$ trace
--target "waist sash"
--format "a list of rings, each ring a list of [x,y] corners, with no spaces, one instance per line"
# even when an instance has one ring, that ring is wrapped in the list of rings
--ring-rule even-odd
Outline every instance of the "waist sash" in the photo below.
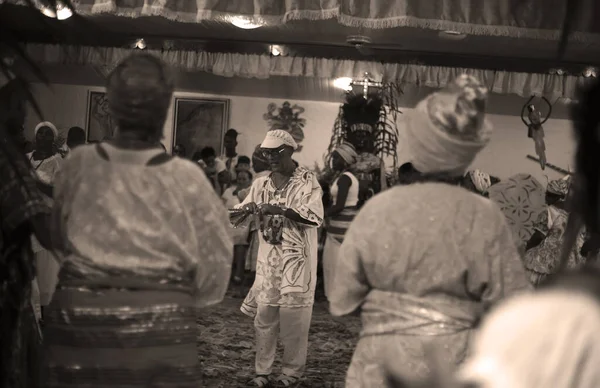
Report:
[[[411,336],[431,336],[455,334],[472,329],[475,325],[481,309],[473,303],[461,301],[454,305],[449,302],[437,302],[433,300],[427,300],[410,295],[378,290],[372,290],[363,305],[361,314],[363,329],[360,336],[366,336],[390,334],[395,334]]]

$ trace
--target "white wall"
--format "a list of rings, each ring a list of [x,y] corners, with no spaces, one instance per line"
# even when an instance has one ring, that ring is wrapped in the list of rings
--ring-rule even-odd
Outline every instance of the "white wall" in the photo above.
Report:
[[[478,156],[473,167],[502,178],[518,173],[530,173],[539,179],[544,185],[546,181],[545,174],[551,179],[560,178],[560,174],[548,169],[543,172],[535,162],[526,159],[527,154],[535,155],[533,141],[527,137],[527,131],[519,116],[497,115],[488,115],[488,119],[494,127],[495,131],[489,146]],[[61,129],[66,131],[71,126],[86,127],[87,94],[89,90],[101,90],[94,86],[54,84],[50,88],[36,83],[32,89],[46,120],[51,121]],[[230,99],[230,115],[229,126],[241,132],[238,150],[240,154],[250,155],[254,148],[263,138],[267,130],[267,124],[263,117],[269,103],[274,102],[281,106],[284,100],[253,97],[208,95],[190,92],[177,92],[176,97],[217,97]],[[306,120],[304,148],[295,158],[299,163],[311,167],[318,161],[320,162],[329,142],[333,126],[339,107],[339,103],[291,100],[291,104],[296,103],[305,108],[303,116]],[[569,120],[551,119],[545,125],[547,153],[548,162],[566,168],[572,165],[574,146]],[[172,106],[165,127],[165,144],[169,150],[172,144],[173,112]],[[31,132],[39,119],[32,113],[27,117],[26,128]],[[409,108],[404,108],[405,113]]]

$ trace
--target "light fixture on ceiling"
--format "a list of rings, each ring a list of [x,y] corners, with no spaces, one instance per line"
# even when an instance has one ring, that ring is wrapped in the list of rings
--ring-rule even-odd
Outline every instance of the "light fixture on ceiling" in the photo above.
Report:
[[[261,27],[265,25],[265,23],[257,21],[247,17],[236,16],[231,18],[230,21],[233,25],[239,28],[244,29],[255,29]]]
[[[270,48],[270,54],[273,56],[278,56],[283,55],[283,51],[284,51],[282,47],[278,45],[271,45]]]
[[[138,39],[137,39],[135,43],[134,48],[142,50],[146,48],[147,46],[145,40],[142,38]]]
[[[566,72],[565,70],[560,68],[555,68],[557,69],[551,69],[549,72],[550,74],[555,75],[561,76],[566,74]]]
[[[342,77],[335,79],[333,83],[334,87],[347,91],[351,91],[352,89],[352,85],[353,79],[349,77]]]
[[[40,9],[41,13],[46,16],[50,18],[55,18],[59,20],[65,20],[69,18],[73,15],[73,11],[62,1],[58,0],[56,2],[56,8],[54,9],[48,5],[44,5],[44,2],[41,2]]]
[[[465,39],[468,36],[465,34],[457,31],[451,30],[447,30],[443,31],[440,31],[438,34],[439,37],[446,40],[454,40],[456,41]]]
[[[589,67],[585,69],[583,73],[583,76],[587,78],[596,78],[598,75],[598,69],[593,67]]]

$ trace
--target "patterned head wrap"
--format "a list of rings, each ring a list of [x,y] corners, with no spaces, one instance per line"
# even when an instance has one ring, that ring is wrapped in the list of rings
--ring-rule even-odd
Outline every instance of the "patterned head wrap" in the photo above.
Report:
[[[107,83],[107,92],[109,112],[116,120],[119,125],[133,128],[150,129],[155,129],[162,132],[162,128],[166,119],[174,88],[174,84],[168,73],[164,64],[160,59],[148,54],[134,54],[124,60],[110,73]]]
[[[560,179],[548,182],[547,187],[547,192],[561,197],[566,198],[568,194],[570,188],[571,182],[571,175],[568,175]]]
[[[484,119],[488,90],[473,77],[468,75],[462,75],[446,88],[432,94],[417,104],[416,108],[406,115],[406,141],[411,160],[415,168],[422,173],[445,172],[459,176],[463,175],[478,153],[489,142],[491,135],[491,127]]]
[[[35,127],[34,131],[34,135],[37,135],[38,131],[42,128],[44,127],[48,127],[53,133],[55,138],[57,138],[59,134],[58,131],[58,130],[54,124],[48,121],[43,121],[45,122],[41,122]]]
[[[600,307],[597,301],[581,292],[554,289],[517,296],[501,304],[486,317],[472,345],[472,357],[462,368],[460,375],[462,381],[492,388],[510,387],[515,388],[587,388],[600,387],[600,330]]]
[[[354,147],[352,144],[345,142],[336,146],[333,152],[337,152],[348,165],[353,165],[357,161],[358,156]]]
[[[490,175],[483,172],[477,169],[476,169],[469,172],[469,176],[474,185],[476,190],[481,193],[486,193],[491,185],[491,179]]]

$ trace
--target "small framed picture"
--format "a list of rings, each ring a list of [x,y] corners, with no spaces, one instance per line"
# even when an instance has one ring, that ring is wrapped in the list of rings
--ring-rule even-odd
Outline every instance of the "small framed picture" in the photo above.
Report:
[[[87,138],[87,142],[99,142],[113,137],[116,128],[116,124],[109,114],[107,96],[105,91],[101,90],[90,90],[88,93],[87,116],[86,120]]]

